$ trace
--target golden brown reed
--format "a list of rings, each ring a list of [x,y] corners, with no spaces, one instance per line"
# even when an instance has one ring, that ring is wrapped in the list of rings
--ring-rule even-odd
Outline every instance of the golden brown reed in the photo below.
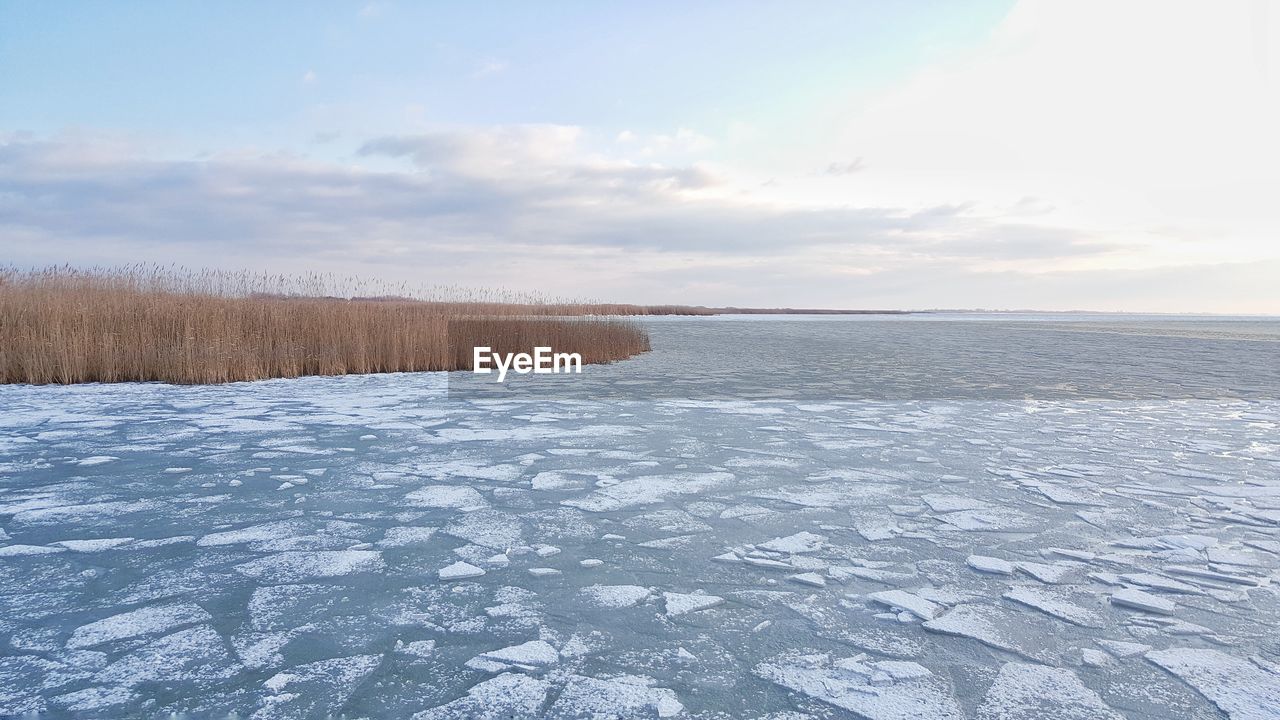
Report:
[[[146,381],[197,384],[311,375],[469,369],[472,356],[450,346],[451,323],[471,341],[507,351],[529,352],[536,344],[581,354],[585,363],[616,361],[650,349],[647,334],[630,322],[601,318],[559,318],[550,316],[640,314],[638,306],[554,303],[503,293],[472,293],[464,300],[423,297],[402,287],[315,275],[296,277],[131,266],[127,268],[86,270],[59,268],[29,271],[0,268],[0,383],[63,383]],[[503,323],[475,323],[475,319],[506,317]],[[457,298],[457,290],[440,291]]]
[[[539,346],[552,348],[556,352],[579,352],[583,364],[604,363],[650,350],[647,335],[629,323],[595,319],[559,319],[535,317],[499,318],[468,317],[450,320],[448,333],[451,368],[471,370],[473,366],[475,347],[483,346],[500,355],[511,353],[530,353]]]

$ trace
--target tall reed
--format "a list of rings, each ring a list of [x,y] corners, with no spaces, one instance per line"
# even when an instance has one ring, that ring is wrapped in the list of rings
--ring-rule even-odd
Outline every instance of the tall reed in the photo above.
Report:
[[[85,271],[64,267],[30,271],[0,268],[0,383],[61,383],[148,381],[194,384],[312,375],[465,369],[471,362],[449,344],[450,324],[476,318],[509,318],[505,323],[459,325],[479,344],[530,351],[534,345],[552,346],[559,352],[580,352],[585,362],[610,362],[649,350],[648,336],[632,322],[594,318],[566,319],[551,316],[628,314],[625,306],[541,301],[513,294],[480,292],[462,296],[449,289],[427,297],[403,287],[318,275],[296,277],[135,266]]]

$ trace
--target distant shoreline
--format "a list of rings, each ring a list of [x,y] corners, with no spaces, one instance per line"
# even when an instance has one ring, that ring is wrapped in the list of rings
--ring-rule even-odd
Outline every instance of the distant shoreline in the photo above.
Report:
[[[994,316],[1009,315],[1081,315],[1107,317],[1118,316],[1142,316],[1176,318],[1189,317],[1212,319],[1242,318],[1268,320],[1280,320],[1280,314],[1254,313],[1167,312],[1117,310],[1027,310],[954,309],[893,310],[875,309],[869,310],[825,309],[705,307],[700,306],[688,308],[699,312],[652,312],[648,314],[727,315],[949,315],[990,315]]]
[[[925,314],[932,311],[890,310],[865,310],[783,308],[751,308],[729,307],[707,307],[695,306],[686,309],[696,312],[683,313],[673,312],[668,314],[713,315],[829,315],[896,315]]]
[[[612,306],[601,304],[597,307],[626,307],[632,310],[616,313],[623,315],[675,315],[698,316],[743,315],[891,315],[895,316],[916,315],[989,315],[993,316],[1014,315],[1081,315],[1105,317],[1126,316],[1221,318],[1239,318],[1280,320],[1280,315],[1261,313],[1171,312],[1116,310],[1020,310],[934,308],[912,310],[890,309],[774,308],[742,307],[725,306],[721,307],[664,305],[644,305]]]

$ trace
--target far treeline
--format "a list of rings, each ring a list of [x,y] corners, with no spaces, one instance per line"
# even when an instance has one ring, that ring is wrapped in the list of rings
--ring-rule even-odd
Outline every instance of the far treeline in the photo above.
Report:
[[[629,316],[690,316],[741,315],[898,315],[919,314],[926,311],[900,310],[769,308],[723,306],[699,306],[666,304],[660,305],[649,305],[606,303],[580,303],[557,301],[542,306],[555,309],[569,315],[583,314]],[[379,296],[344,298],[334,296],[327,299],[338,300],[360,300],[382,302],[411,300],[414,298],[397,296]]]

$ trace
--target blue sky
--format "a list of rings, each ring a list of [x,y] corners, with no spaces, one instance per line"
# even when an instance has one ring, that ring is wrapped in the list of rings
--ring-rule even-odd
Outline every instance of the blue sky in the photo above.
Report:
[[[979,41],[1008,10],[1009,1],[966,4],[945,2],[883,3],[814,2],[800,8],[777,2],[651,3],[273,3],[6,3],[2,50],[4,97],[0,124],[47,134],[71,128],[140,132],[213,147],[242,143],[296,146],[309,136],[409,131],[420,125],[563,124],[657,133],[684,126],[714,129],[733,120],[771,123],[811,108],[834,90],[859,93],[895,81],[940,50]]]
[[[593,3],[54,3],[0,0],[0,259],[19,264],[164,262],[274,270],[355,272],[417,283],[498,287],[609,300],[716,304],[1280,312],[1280,294],[1266,291],[1280,276],[1273,197],[1277,184],[1275,19],[1262,3],[1031,2]]]

